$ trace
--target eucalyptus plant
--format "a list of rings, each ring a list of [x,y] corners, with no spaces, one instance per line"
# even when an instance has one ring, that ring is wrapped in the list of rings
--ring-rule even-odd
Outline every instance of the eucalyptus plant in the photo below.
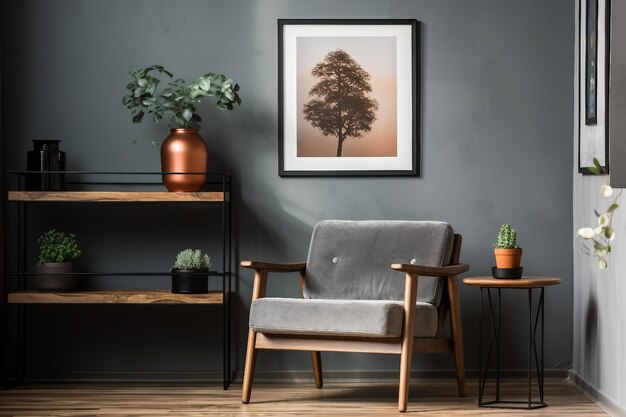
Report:
[[[125,86],[128,91],[121,101],[127,108],[131,110],[133,123],[140,123],[146,114],[151,114],[154,122],[159,122],[164,116],[169,115],[171,127],[180,128],[199,128],[201,118],[196,111],[196,105],[205,97],[213,96],[217,98],[216,106],[221,109],[228,110],[233,110],[235,104],[241,105],[241,99],[237,92],[239,91],[239,85],[229,78],[222,74],[208,73],[188,84],[182,79],[176,79],[168,83],[166,88],[159,90],[161,79],[157,76],[164,75],[173,79],[173,74],[160,65],[153,65],[149,67],[129,71],[132,81]]]
[[[178,253],[174,266],[174,268],[185,270],[190,270],[207,269],[211,267],[212,263],[210,257],[200,249],[186,249]]]
[[[512,226],[508,224],[504,224],[500,228],[495,248],[500,249],[513,249],[517,248],[517,232]]]
[[[70,262],[76,260],[82,255],[82,251],[78,247],[75,234],[72,233],[68,234],[52,229],[39,237],[37,241],[39,248],[38,264],[51,263],[57,263]]]
[[[607,183],[600,186],[599,190],[603,197],[609,199],[609,204],[605,212],[600,212],[596,209],[593,210],[597,218],[597,227],[586,227],[580,228],[577,232],[577,236],[590,242],[593,246],[593,250],[587,245],[584,246],[585,253],[596,258],[599,268],[604,269],[608,267],[607,257],[612,251],[611,243],[615,238],[615,232],[612,226],[612,222],[615,211],[619,207],[618,202],[622,194],[622,190],[616,193],[608,183],[608,178]],[[588,168],[592,174],[598,175],[607,174],[596,157],[593,161],[594,166]]]

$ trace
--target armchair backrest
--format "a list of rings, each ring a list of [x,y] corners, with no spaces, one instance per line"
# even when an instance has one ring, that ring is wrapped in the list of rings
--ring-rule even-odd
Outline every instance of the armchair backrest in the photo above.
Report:
[[[392,263],[405,263],[437,267],[448,265],[452,250],[454,234],[450,225],[444,222],[424,221],[361,221],[327,220],[318,223],[313,230],[305,272],[304,297],[323,299],[376,299],[403,300],[405,279],[402,274],[389,268]],[[439,306],[444,279],[432,277],[420,277],[418,283],[417,301],[428,302]]]

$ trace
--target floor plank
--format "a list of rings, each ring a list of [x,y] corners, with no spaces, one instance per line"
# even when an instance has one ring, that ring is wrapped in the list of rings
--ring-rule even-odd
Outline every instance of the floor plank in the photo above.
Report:
[[[135,384],[89,383],[73,384],[21,385],[9,390],[0,391],[0,416],[67,416],[186,416],[301,416],[320,415],[334,417],[400,416],[396,410],[397,385],[376,383],[326,383],[323,389],[319,390],[312,384],[254,384],[250,405],[241,405],[241,385],[235,383],[226,391],[216,384]],[[547,408],[529,411],[519,411],[478,408],[476,404],[476,383],[468,384],[468,398],[459,398],[456,393],[456,383],[451,380],[429,380],[412,383],[407,414],[418,414],[422,416],[508,416],[518,414],[526,416],[607,416],[602,410],[571,385],[562,380],[546,380],[545,388]],[[503,383],[502,390],[503,397],[523,400],[526,389],[525,381],[510,380]]]

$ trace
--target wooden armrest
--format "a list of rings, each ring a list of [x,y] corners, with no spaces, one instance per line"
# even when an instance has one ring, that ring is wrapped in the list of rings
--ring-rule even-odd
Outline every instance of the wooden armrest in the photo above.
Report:
[[[288,263],[277,263],[267,262],[248,260],[244,260],[239,264],[243,267],[258,270],[256,271],[277,272],[293,272],[304,271],[306,267],[306,262]]]
[[[469,270],[469,265],[465,264],[458,264],[441,267],[433,267],[409,264],[392,264],[391,268],[397,271],[424,276],[431,276],[444,277],[457,275]]]

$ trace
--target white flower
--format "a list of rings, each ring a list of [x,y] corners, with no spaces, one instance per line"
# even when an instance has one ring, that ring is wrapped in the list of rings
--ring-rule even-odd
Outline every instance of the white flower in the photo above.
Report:
[[[589,227],[584,227],[586,228],[582,228],[577,231],[577,235],[584,239],[591,239],[596,235],[595,230]]]
[[[608,265],[605,259],[601,258],[599,259],[598,260],[598,265],[600,269],[606,269]]]
[[[603,195],[605,197],[609,197],[613,194],[613,190],[611,186],[607,184],[605,184],[600,187],[600,191]]]
[[[601,226],[605,226],[608,224],[609,220],[609,216],[606,214],[602,214],[602,215],[598,217],[598,225]]]

